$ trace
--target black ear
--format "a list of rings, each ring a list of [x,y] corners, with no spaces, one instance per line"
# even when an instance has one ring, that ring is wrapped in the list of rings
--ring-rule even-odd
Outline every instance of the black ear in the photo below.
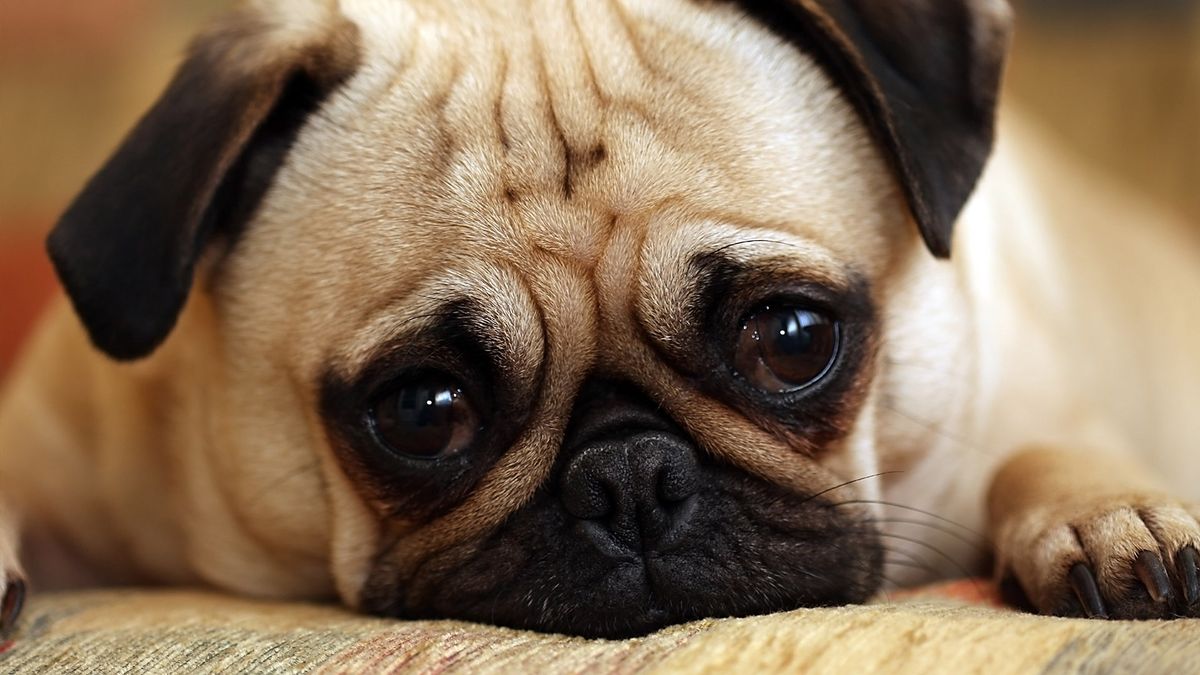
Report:
[[[993,144],[995,107],[1011,30],[1011,13],[1004,0],[740,0],[745,10],[812,55],[845,93],[886,152],[904,190],[928,248],[940,258],[950,254],[953,226],[983,169]]]
[[[188,295],[196,262],[210,237],[232,218],[245,218],[264,190],[306,113],[312,111],[321,95],[353,72],[358,58],[354,25],[332,15],[317,31],[310,26],[293,28],[271,17],[245,11],[230,15],[196,40],[165,92],[71,204],[48,237],[48,251],[59,276],[94,345],[117,359],[135,359],[151,353],[170,333]]]

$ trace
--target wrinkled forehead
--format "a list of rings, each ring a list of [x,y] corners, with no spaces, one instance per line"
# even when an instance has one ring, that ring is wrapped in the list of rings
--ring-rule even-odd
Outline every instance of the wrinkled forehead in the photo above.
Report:
[[[485,294],[530,313],[542,299],[530,264],[553,266],[555,279],[574,274],[599,299],[618,292],[637,273],[660,282],[647,296],[676,299],[683,290],[661,287],[679,276],[660,272],[690,256],[743,240],[785,241],[790,255],[830,277],[849,266],[870,277],[896,231],[908,235],[898,194],[859,120],[815,64],[728,5],[677,0],[604,0],[489,2],[346,0],[342,10],[359,25],[363,63],[355,76],[331,96],[301,135],[243,246],[288,247],[289,256],[265,256],[281,270],[256,269],[256,276],[280,281],[279,293],[297,295],[296,311],[314,311],[307,321],[363,330],[392,304],[433,305],[462,295]],[[312,272],[300,285],[281,268],[299,262]]]
[[[607,215],[640,214],[672,199],[754,220],[814,231],[827,224],[818,214],[838,214],[846,194],[878,192],[887,185],[871,184],[862,167],[878,160],[864,129],[816,65],[729,5],[688,0],[448,3],[439,0],[422,4],[365,2],[346,3],[345,11],[361,25],[364,59],[362,70],[331,115],[343,114],[358,137],[348,143],[374,146],[379,166],[391,166],[400,185],[417,183],[458,217],[468,205],[479,232],[501,236],[511,225],[495,207],[498,201],[515,202],[524,218],[522,234],[545,234],[551,247],[562,241],[564,229],[580,238],[580,249],[602,237]]]

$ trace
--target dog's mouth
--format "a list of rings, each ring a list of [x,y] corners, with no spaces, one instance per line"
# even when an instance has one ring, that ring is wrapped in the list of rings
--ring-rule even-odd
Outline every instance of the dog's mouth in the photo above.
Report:
[[[544,487],[535,498],[486,538],[448,550],[426,561],[412,580],[400,581],[385,563],[376,568],[363,593],[363,608],[376,614],[414,618],[453,618],[534,630],[600,638],[621,638],[645,634],[666,626],[702,618],[756,615],[804,607],[839,605],[865,601],[879,586],[883,552],[871,523],[822,499],[797,495],[730,467],[694,465],[689,479],[683,467],[671,465],[672,453],[647,450],[647,445],[671,444],[670,435],[649,434],[642,438],[638,458],[652,457],[640,467],[617,467],[603,475],[628,477],[651,472],[658,477],[651,490],[618,492],[605,485],[599,493],[575,494],[564,479]]]

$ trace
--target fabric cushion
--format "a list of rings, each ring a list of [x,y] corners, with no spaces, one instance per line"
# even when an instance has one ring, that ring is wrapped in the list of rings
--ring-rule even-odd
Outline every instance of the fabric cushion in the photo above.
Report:
[[[799,610],[761,617],[701,621],[668,628],[644,638],[619,641],[589,640],[449,621],[402,621],[360,616],[336,607],[256,601],[186,590],[112,590],[34,595],[17,635],[0,656],[0,670],[7,673],[92,672],[395,672],[399,673],[468,672],[602,673],[727,671],[732,672],[799,671],[810,673],[914,672],[1128,672],[1194,673],[1200,663],[1200,621],[1109,622],[1047,618],[997,608],[991,587],[967,581],[932,587],[873,605]]]

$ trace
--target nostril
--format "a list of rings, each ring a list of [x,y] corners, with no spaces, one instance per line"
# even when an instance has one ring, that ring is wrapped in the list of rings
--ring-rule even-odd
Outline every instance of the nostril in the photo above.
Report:
[[[611,487],[606,480],[592,475],[585,467],[571,467],[564,478],[561,489],[561,498],[566,509],[572,516],[585,520],[595,520],[604,518],[613,512],[616,504]]]
[[[686,538],[694,516],[698,510],[700,501],[699,495],[693,494],[666,508],[668,519],[667,528],[656,544],[656,548],[659,553],[669,552]]]
[[[613,504],[605,488],[597,482],[583,482],[565,486],[562,495],[564,504],[571,515],[577,518],[587,520],[594,520],[603,518],[611,513],[613,509]]]
[[[589,541],[594,545],[597,551],[611,559],[631,561],[635,559],[634,551],[629,546],[618,540],[613,531],[609,528],[593,520],[578,520],[575,524],[575,529],[577,536]]]
[[[694,495],[698,489],[698,481],[696,473],[690,463],[664,462],[659,469],[655,478],[658,501],[664,506],[669,506],[685,500]]]
[[[663,480],[659,481],[658,496],[661,505],[669,506],[682,501],[695,494],[695,481],[665,473]]]

